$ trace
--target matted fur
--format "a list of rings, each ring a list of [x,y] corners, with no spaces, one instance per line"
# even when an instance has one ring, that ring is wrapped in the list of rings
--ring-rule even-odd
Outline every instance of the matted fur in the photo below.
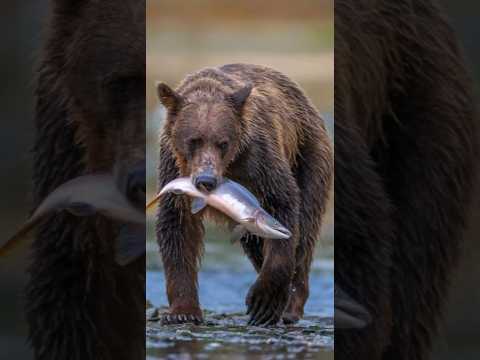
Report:
[[[145,101],[144,97],[145,71],[145,47],[144,2],[130,1],[119,7],[116,1],[59,1],[52,1],[52,13],[48,28],[48,36],[39,66],[36,87],[36,138],[34,151],[34,206],[38,205],[51,191],[68,180],[85,173],[98,170],[113,171],[115,167],[127,169],[145,156]],[[111,221],[99,216],[92,219],[81,219],[68,214],[59,214],[44,223],[34,240],[26,302],[31,344],[34,350],[35,359],[62,360],[145,359],[144,313],[145,303],[144,291],[145,259],[140,259],[125,267],[116,266],[113,257],[113,229]],[[127,109],[112,105],[117,102],[132,105]],[[133,100],[110,98],[127,94]]]
[[[308,296],[308,278],[315,242],[318,236],[333,172],[333,153],[322,119],[298,86],[281,73],[265,67],[242,64],[233,64],[215,68],[205,69],[187,77],[176,90],[176,96],[162,86],[161,100],[170,110],[160,140],[159,188],[179,176],[188,176],[197,171],[183,146],[192,134],[205,133],[204,129],[210,130],[216,137],[229,139],[228,151],[220,164],[214,164],[220,174],[243,184],[258,197],[263,207],[294,233],[292,239],[268,241],[249,236],[242,239],[242,245],[259,275],[247,298],[247,306],[251,311],[256,301],[263,310],[252,317],[259,323],[276,323],[284,313],[285,321],[297,321],[303,314],[303,307]],[[197,272],[203,245],[203,212],[195,216],[190,213],[188,200],[170,195],[162,199],[159,209],[157,223],[157,236],[165,270],[170,311],[164,321],[182,322],[185,315],[201,318],[197,287]],[[231,97],[239,91],[249,95],[241,108],[234,107]],[[217,214],[206,213],[221,221]],[[292,286],[296,292],[289,293]],[[177,102],[184,106],[173,106]]]
[[[447,294],[449,279],[456,262],[475,171],[476,128],[471,83],[456,39],[447,21],[434,0],[373,1],[363,0],[335,0],[335,147],[336,151],[335,218],[335,282],[354,298],[367,307],[374,321],[362,331],[337,331],[335,355],[340,360],[358,359],[413,360],[427,359],[431,344]]]

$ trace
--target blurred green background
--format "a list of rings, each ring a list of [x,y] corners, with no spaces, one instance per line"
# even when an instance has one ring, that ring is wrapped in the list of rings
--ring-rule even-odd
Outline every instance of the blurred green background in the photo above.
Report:
[[[33,128],[33,71],[42,36],[42,26],[46,19],[48,0],[24,0],[20,1],[0,1],[0,118],[1,122],[0,145],[0,244],[13,234],[27,217],[31,202],[31,179]],[[28,254],[27,250],[29,242],[9,257],[0,258],[0,360],[15,359],[31,359],[32,355],[26,343],[27,329],[23,312],[24,300],[24,287],[27,277],[25,272]]]
[[[435,360],[475,360],[480,359],[480,254],[480,179],[476,181],[476,190],[472,196],[472,202],[468,224],[464,237],[465,241],[462,247],[462,254],[457,271],[453,274],[451,279],[452,285],[449,296],[447,306],[444,312],[444,318],[439,327],[439,335],[434,342],[435,350],[431,358]],[[440,0],[447,10],[447,14],[463,46],[474,83],[476,93],[477,113],[477,124],[480,125],[479,101],[480,97],[480,45],[478,40],[480,36],[480,25],[478,20],[480,12],[480,2],[476,1],[462,0],[453,1],[449,0]],[[476,136],[480,139],[480,133]]]

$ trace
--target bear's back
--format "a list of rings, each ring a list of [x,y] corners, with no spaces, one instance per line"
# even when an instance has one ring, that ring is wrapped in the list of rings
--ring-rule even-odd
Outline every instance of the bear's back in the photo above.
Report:
[[[186,77],[178,87],[177,92],[184,97],[191,100],[206,95],[222,100],[226,96],[246,86],[252,86],[253,88],[249,97],[245,104],[242,115],[244,121],[252,128],[263,128],[274,143],[279,144],[279,150],[287,159],[290,164],[294,163],[299,151],[299,144],[305,142],[305,137],[312,137],[317,139],[326,137],[326,132],[323,120],[310,101],[297,84],[279,71],[264,66],[249,64],[229,64],[214,68],[206,68]]]

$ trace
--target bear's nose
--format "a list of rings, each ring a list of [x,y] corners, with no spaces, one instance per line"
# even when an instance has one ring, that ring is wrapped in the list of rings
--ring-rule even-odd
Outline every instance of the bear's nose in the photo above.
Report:
[[[208,191],[210,191],[214,190],[217,186],[217,180],[215,176],[207,174],[202,174],[195,178],[195,185],[198,189],[203,190],[202,188],[203,188]]]
[[[136,167],[129,172],[127,182],[127,186],[126,193],[127,191],[127,196],[132,202],[140,204],[145,204],[146,182],[146,173],[145,164],[141,165]]]

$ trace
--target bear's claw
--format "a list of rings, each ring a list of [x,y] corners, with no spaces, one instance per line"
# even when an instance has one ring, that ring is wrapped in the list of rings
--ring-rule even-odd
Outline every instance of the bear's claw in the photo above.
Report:
[[[247,313],[251,316],[247,325],[260,326],[272,326],[278,323],[286,306],[288,299],[288,286],[286,292],[278,289],[272,293],[258,282],[252,286],[246,299]]]
[[[192,323],[197,325],[203,323],[203,318],[200,316],[189,314],[177,314],[165,313],[160,316],[160,323],[163,325],[172,325],[177,324]]]
[[[288,314],[287,312],[283,314],[282,319],[284,324],[287,325],[291,325],[296,324],[300,319],[302,317],[297,314],[289,312]]]

